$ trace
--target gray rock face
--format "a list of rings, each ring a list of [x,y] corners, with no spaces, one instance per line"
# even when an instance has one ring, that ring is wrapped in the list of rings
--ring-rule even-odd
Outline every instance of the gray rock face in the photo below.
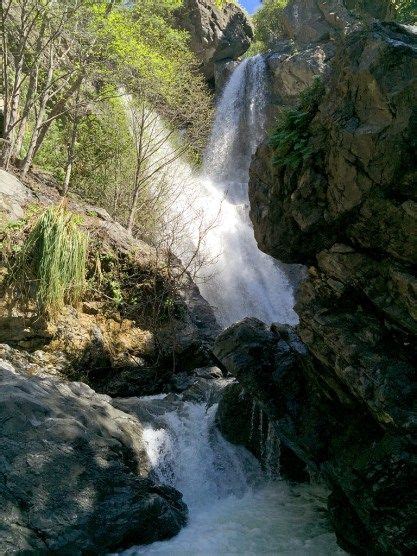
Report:
[[[360,31],[349,36],[339,49],[339,53],[333,64],[333,72],[326,95],[313,122],[311,144],[314,156],[294,172],[289,169],[278,170],[271,164],[272,154],[267,145],[261,146],[252,166],[250,189],[252,211],[251,215],[259,245],[264,250],[287,262],[311,262],[316,253],[331,246],[338,238],[340,243],[351,242],[366,250],[373,249],[385,253],[396,260],[413,263],[416,252],[416,226],[413,155],[414,144],[409,138],[414,136],[415,118],[411,101],[417,97],[417,35],[399,26],[384,24],[375,24],[371,32]]]
[[[2,425],[0,439],[0,552],[53,552],[77,554],[102,553],[120,547],[167,538],[177,533],[186,522],[187,510],[180,493],[169,487],[156,484],[149,477],[149,465],[142,441],[142,427],[138,419],[113,407],[109,397],[97,394],[83,383],[65,383],[50,377],[33,376],[17,373],[10,361],[0,360],[0,386],[1,390],[0,421]]]
[[[266,431],[270,425],[281,441],[281,472],[293,479],[303,479],[305,464],[314,474],[320,473],[332,490],[329,500],[329,510],[339,542],[348,552],[356,554],[389,555],[414,554],[417,548],[416,528],[417,508],[415,489],[417,478],[417,463],[414,445],[410,437],[401,434],[392,426],[383,427],[370,417],[371,409],[357,395],[354,383],[350,387],[335,372],[310,356],[291,328],[279,326],[269,328],[256,319],[247,319],[234,325],[220,335],[215,346],[215,353],[238,382],[228,387],[219,405],[217,420],[219,428],[229,441],[245,445],[256,454],[261,451],[255,443],[251,428],[263,427]],[[262,425],[258,421],[253,427],[253,402],[263,413]]]
[[[345,29],[348,25],[353,24],[355,20],[344,4],[343,0],[331,0],[326,2],[318,0],[292,0],[284,10],[283,19],[283,23],[284,31],[288,38],[293,38],[299,45],[307,45],[313,43],[323,42],[333,37]]]
[[[382,20],[389,20],[394,18],[394,12],[393,3],[388,0],[380,0],[376,2],[369,0],[291,0],[284,10],[282,18],[285,36],[294,40],[299,45],[306,45],[323,42],[337,38],[351,27],[357,25],[357,17],[364,19],[376,18]]]
[[[360,27],[365,19],[370,21],[374,18],[383,19],[393,19],[394,13],[392,2],[388,0],[382,0],[376,3],[365,0],[291,0],[281,14],[282,30],[282,35],[280,40],[271,45],[272,51],[267,57],[272,89],[271,104],[272,116],[283,107],[295,104],[299,98],[300,93],[312,84],[316,77],[327,76],[330,64],[336,50],[336,45],[347,34]]]
[[[328,62],[332,57],[334,53],[334,44],[329,42],[321,45],[317,45],[295,52],[291,43],[283,43],[280,49],[267,56],[267,63],[272,83],[272,102],[277,105],[292,105],[299,99],[300,93],[313,84],[315,78],[325,74],[328,66]]]
[[[214,64],[214,77],[216,92],[217,95],[220,95],[230,77],[237,66],[239,62],[233,60],[222,60]]]
[[[411,554],[416,551],[414,489],[417,464],[415,453],[417,433],[416,402],[417,397],[416,374],[417,297],[415,264],[417,260],[416,163],[417,35],[414,29],[392,24],[373,23],[370,28],[354,31],[346,36],[333,60],[331,78],[307,133],[313,154],[296,168],[273,166],[273,152],[267,144],[261,145],[252,162],[250,188],[251,214],[258,245],[266,252],[282,261],[310,264],[309,277],[301,287],[296,307],[300,317],[299,334],[313,356],[298,367],[303,386],[295,398],[302,412],[295,420],[287,408],[283,414],[293,424],[285,429],[279,426],[281,437],[292,439],[289,447],[304,461],[315,463],[334,488],[330,507],[337,533],[345,546],[364,547],[369,540],[376,545],[369,553],[384,554]],[[364,537],[353,533],[346,525],[354,514],[362,526]],[[309,436],[302,431],[306,422],[312,423],[313,450],[307,443]]]
[[[216,6],[214,0],[185,0],[182,7],[177,13],[177,22],[179,27],[186,30],[190,33],[191,48],[196,54],[202,65],[202,70],[207,79],[212,80],[215,74],[215,63],[224,60],[236,60],[249,48],[253,35],[253,30],[247,17],[240,7],[233,3],[227,3],[221,8]]]

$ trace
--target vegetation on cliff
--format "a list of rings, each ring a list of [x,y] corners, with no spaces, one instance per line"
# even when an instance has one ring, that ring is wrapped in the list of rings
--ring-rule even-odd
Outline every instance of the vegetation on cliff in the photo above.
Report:
[[[398,20],[403,23],[410,24],[417,24],[417,2],[414,0],[392,0],[397,10]]]
[[[14,287],[18,289],[20,293],[29,298],[34,290],[39,314],[54,318],[63,308],[66,303],[73,304],[79,301],[86,287],[86,265],[88,241],[88,235],[79,228],[79,218],[61,204],[56,207],[47,208],[34,221],[29,224],[30,228],[26,238],[20,248],[15,263],[11,265],[10,280]]]
[[[255,29],[255,39],[250,52],[260,52],[265,51],[273,47],[274,43],[282,37],[283,33],[283,25],[282,14],[283,10],[287,5],[289,0],[264,0],[261,7],[253,16],[253,21]]]
[[[314,153],[314,147],[310,141],[311,135],[309,128],[312,121],[317,112],[321,100],[324,94],[325,90],[323,82],[317,77],[312,86],[303,91],[300,97],[300,102],[296,107],[284,109],[278,117],[277,125],[272,134],[270,141],[274,151],[274,156],[273,161],[276,166],[296,169]]]

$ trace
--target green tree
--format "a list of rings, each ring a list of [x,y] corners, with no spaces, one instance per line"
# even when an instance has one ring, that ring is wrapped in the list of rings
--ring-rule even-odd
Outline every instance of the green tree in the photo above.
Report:
[[[397,17],[400,22],[413,25],[417,24],[417,0],[394,0],[394,3],[397,10]]]
[[[273,48],[275,42],[283,37],[283,30],[282,15],[283,9],[288,5],[288,0],[264,0],[261,7],[253,16],[253,21],[255,28],[255,33],[254,48],[260,51],[269,50],[267,49]]]

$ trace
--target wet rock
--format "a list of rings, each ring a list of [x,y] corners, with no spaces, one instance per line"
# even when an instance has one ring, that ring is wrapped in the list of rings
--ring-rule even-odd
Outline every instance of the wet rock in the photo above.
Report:
[[[415,533],[417,509],[413,486],[417,478],[417,462],[414,444],[411,437],[399,435],[393,427],[384,427],[374,419],[357,394],[353,382],[349,387],[330,366],[323,365],[307,353],[291,328],[269,330],[267,326],[255,319],[247,319],[223,332],[216,342],[214,350],[228,370],[238,381],[227,388],[219,405],[217,416],[218,427],[230,441],[243,444],[261,458],[267,431],[270,426],[281,441],[281,468],[284,475],[300,479],[306,478],[305,466],[314,474],[320,473],[333,491],[329,500],[330,513],[340,544],[354,553],[379,554],[412,554],[417,547]],[[254,411],[263,413],[254,422]]]
[[[149,478],[150,467],[142,439],[142,426],[138,419],[113,407],[109,397],[97,394],[83,383],[65,383],[55,378],[35,376],[17,372],[10,361],[1,360],[0,365],[1,400],[0,409],[1,430],[0,439],[1,448],[0,471],[4,481],[0,490],[1,509],[0,548],[1,553],[18,552],[102,553],[122,547],[164,539],[176,534],[186,522],[187,510],[180,493],[169,487],[156,484]]]
[[[219,61],[214,64],[214,78],[216,94],[220,95],[234,70],[237,66],[238,62],[234,60],[227,59]]]
[[[186,0],[177,13],[177,23],[179,27],[186,30],[190,33],[191,47],[201,62],[202,71],[209,80],[214,80],[216,63],[225,60],[237,60],[249,48],[253,35],[253,30],[249,19],[240,7],[234,3],[226,3],[219,8],[213,0]]]

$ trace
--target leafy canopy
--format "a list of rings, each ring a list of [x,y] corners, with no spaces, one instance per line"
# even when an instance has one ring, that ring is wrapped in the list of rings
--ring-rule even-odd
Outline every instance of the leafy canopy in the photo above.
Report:
[[[265,51],[273,47],[275,42],[281,38],[283,33],[282,16],[282,12],[287,5],[289,0],[264,0],[259,10],[254,14],[253,19],[255,30],[255,37],[253,49],[257,51]]]

